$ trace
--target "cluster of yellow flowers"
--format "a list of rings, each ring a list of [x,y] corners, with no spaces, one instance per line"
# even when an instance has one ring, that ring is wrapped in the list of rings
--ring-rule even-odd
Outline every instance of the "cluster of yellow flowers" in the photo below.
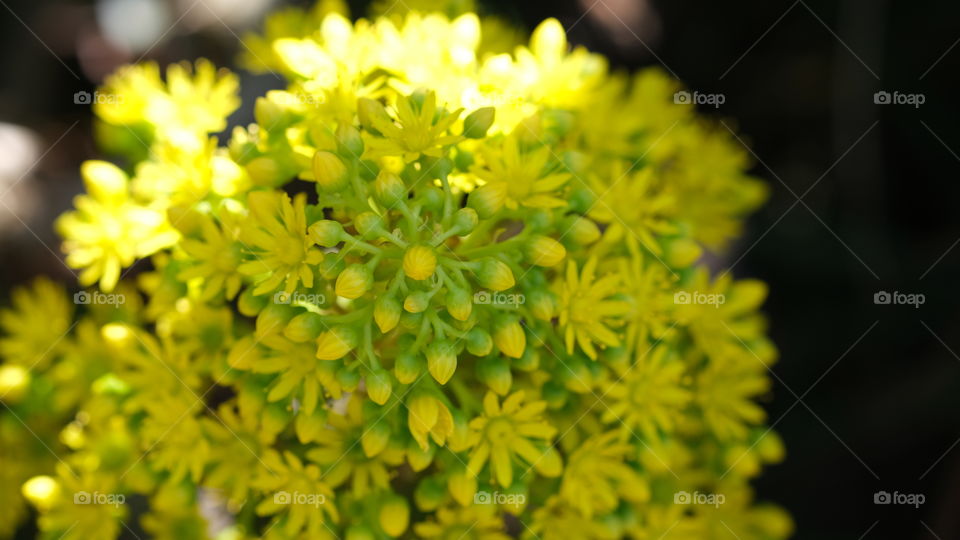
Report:
[[[413,11],[351,22],[325,2],[310,12],[284,11],[268,19],[265,35],[248,39],[247,66],[283,75],[290,85],[256,100],[255,123],[234,129],[224,147],[215,138],[239,104],[237,77],[204,61],[172,66],[164,77],[153,63],[123,68],[107,80],[102,92],[123,97],[94,105],[104,148],[123,156],[124,167],[92,160],[81,167],[87,191],[57,223],[69,265],[80,270],[81,285],[99,287],[73,296],[45,279],[14,293],[12,307],[0,313],[0,438],[0,537],[11,533],[31,502],[44,538],[111,538],[137,526],[156,539],[499,538],[778,539],[791,534],[791,519],[775,506],[754,503],[750,482],[765,464],[783,459],[783,446],[754,400],[769,391],[767,368],[777,357],[757,309],[766,295],[762,282],[711,277],[700,256],[738,235],[744,217],[765,199],[765,184],[745,174],[748,158],[729,133],[671,99],[679,84],[654,68],[632,76],[610,71],[603,57],[569,45],[558,21],[545,20],[523,45],[496,19]],[[133,280],[122,275],[141,258],[153,263]]]

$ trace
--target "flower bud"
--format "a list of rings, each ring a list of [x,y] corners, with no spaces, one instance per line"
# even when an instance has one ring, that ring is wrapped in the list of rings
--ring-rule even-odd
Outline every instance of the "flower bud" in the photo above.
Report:
[[[315,181],[324,191],[336,191],[342,188],[346,185],[348,179],[347,168],[341,159],[331,152],[320,150],[314,156],[312,162],[312,167]]]
[[[293,317],[283,330],[283,335],[292,341],[300,343],[309,341],[317,338],[325,329],[320,315],[310,312],[304,312]]]
[[[378,520],[381,527],[385,533],[392,537],[399,537],[405,532],[409,524],[409,516],[410,512],[408,504],[406,500],[399,496],[391,494],[385,498],[380,508],[379,513]]]
[[[431,277],[434,273],[437,263],[436,255],[432,249],[423,245],[413,245],[408,248],[403,257],[403,269],[406,275],[412,279],[420,281]]]
[[[338,326],[321,334],[317,339],[317,350],[316,357],[321,360],[336,360],[341,358],[351,351],[358,344],[358,338],[357,331],[351,327],[343,326]]]
[[[457,364],[457,358],[454,346],[449,340],[437,340],[432,343],[426,348],[425,352],[427,359],[428,370],[437,382],[444,384],[450,379],[456,370]]]
[[[360,264],[351,264],[338,276],[335,286],[335,291],[338,296],[349,299],[355,299],[360,297],[372,288],[374,279],[372,271],[366,265]]]
[[[539,289],[531,292],[529,296],[528,304],[534,317],[540,320],[549,321],[557,314],[557,300],[555,295],[548,290]]]
[[[506,318],[498,322],[496,326],[493,337],[495,343],[500,351],[505,355],[512,358],[520,358],[526,347],[526,337],[524,331],[518,320],[511,318]]]
[[[441,481],[434,477],[429,476],[422,479],[417,486],[414,492],[414,500],[418,508],[425,512],[434,510],[445,500],[447,493],[447,487]]]
[[[448,478],[448,488],[451,494],[458,504],[462,506],[468,506],[473,504],[477,489],[477,479],[472,473],[465,469],[450,474]]]
[[[380,133],[375,126],[377,123],[392,122],[384,106],[378,101],[367,98],[359,98],[358,103],[357,112],[360,123],[365,129],[376,134]]]
[[[478,364],[477,368],[480,379],[493,391],[497,394],[503,396],[509,392],[512,385],[512,375],[509,364],[503,357],[497,356],[482,359]]]
[[[372,530],[367,526],[362,524],[355,524],[348,528],[345,535],[345,540],[376,540],[376,537]]]
[[[106,203],[119,203],[127,199],[128,187],[127,176],[121,169],[109,162],[97,160],[87,160],[81,166],[81,174],[88,192],[97,200]]]
[[[482,328],[475,327],[468,332],[466,339],[466,348],[469,353],[478,356],[485,356],[489,354],[493,347],[493,340],[489,333]]]
[[[392,386],[389,373],[385,370],[381,369],[372,370],[367,376],[366,381],[366,391],[371,400],[379,405],[383,405],[390,398],[392,391]]]
[[[554,266],[562,261],[566,255],[566,250],[562,244],[552,238],[545,236],[535,236],[526,243],[526,256],[531,263],[539,266],[548,267]]]
[[[359,384],[360,380],[360,376],[356,370],[348,368],[344,366],[338,369],[336,373],[336,379],[344,391],[351,392],[355,390]]]
[[[336,134],[337,145],[338,149],[342,155],[349,156],[359,159],[364,151],[364,144],[359,132],[354,126],[347,124],[341,124],[338,128]]]
[[[474,111],[464,119],[464,125],[463,136],[467,138],[478,139],[485,137],[487,132],[494,122],[495,116],[495,107],[483,107]]]
[[[702,254],[702,248],[694,240],[687,238],[679,238],[667,242],[665,255],[667,263],[674,268],[687,268],[696,262]]]
[[[371,422],[365,427],[361,437],[361,443],[365,456],[369,458],[376,456],[386,448],[389,443],[391,431],[388,422]]]
[[[374,307],[374,319],[382,333],[386,333],[396,327],[400,319],[401,311],[401,305],[394,297],[385,295],[378,298]]]
[[[588,245],[597,241],[601,237],[601,232],[595,223],[591,220],[586,218],[575,216],[571,216],[564,222],[564,227],[567,232],[566,238],[568,238],[574,243],[578,245]]]
[[[356,229],[363,237],[368,238],[374,233],[384,228],[385,223],[382,217],[372,212],[364,212],[354,217],[354,226]]]
[[[239,312],[243,315],[249,317],[256,317],[263,308],[265,307],[272,297],[265,295],[257,296],[253,294],[253,287],[245,289],[238,297],[237,306]]]
[[[268,335],[281,332],[289,321],[293,318],[297,310],[285,303],[271,303],[266,305],[257,317],[255,325],[255,333],[258,339]],[[281,297],[283,293],[276,293],[275,298]]]
[[[394,373],[398,380],[402,384],[409,384],[417,380],[422,372],[424,362],[418,354],[403,352],[397,358],[394,367]]]
[[[20,366],[9,364],[0,366],[0,396],[6,403],[17,403],[24,397],[30,385],[30,372],[26,369]]]
[[[416,291],[407,296],[404,301],[404,309],[408,312],[416,314],[417,313],[421,313],[429,307],[430,297],[425,291]]]
[[[314,223],[309,227],[308,232],[311,239],[318,245],[324,247],[331,247],[335,246],[342,240],[345,233],[342,226],[339,222],[331,220],[321,220]]]
[[[477,212],[471,208],[460,208],[454,215],[453,227],[457,230],[459,235],[463,236],[471,233],[478,223],[479,218]]]
[[[479,268],[475,273],[482,286],[497,292],[512,288],[515,284],[514,277],[510,267],[500,260],[491,257],[482,260]]]
[[[284,181],[283,172],[279,163],[270,157],[262,156],[253,159],[247,163],[245,167],[248,175],[256,186],[276,186]]]
[[[473,304],[473,299],[469,292],[463,289],[450,289],[447,294],[445,299],[447,311],[453,318],[462,321],[466,321],[471,315]]]
[[[500,210],[503,206],[507,197],[508,187],[505,182],[497,182],[486,184],[478,188],[471,192],[468,198],[468,206],[476,211],[481,218],[488,218]]]
[[[374,192],[378,201],[389,208],[391,208],[399,204],[407,198],[407,189],[400,177],[393,173],[385,170],[381,170],[374,183]]]

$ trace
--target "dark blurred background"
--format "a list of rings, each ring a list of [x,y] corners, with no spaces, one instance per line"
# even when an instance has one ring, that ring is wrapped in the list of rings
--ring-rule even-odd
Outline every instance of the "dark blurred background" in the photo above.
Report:
[[[550,15],[568,26],[571,41],[607,55],[618,69],[661,65],[695,91],[725,95],[723,106],[703,110],[737,131],[755,154],[755,173],[771,182],[772,200],[750,220],[744,237],[726,256],[737,277],[757,277],[771,284],[767,311],[782,358],[774,370],[775,390],[765,403],[770,421],[786,440],[788,459],[766,470],[757,483],[759,497],[785,505],[797,522],[796,538],[960,538],[960,356],[960,311],[953,279],[960,269],[960,216],[955,209],[960,198],[960,132],[957,128],[960,88],[960,3],[946,0],[778,0],[730,3],[707,0],[561,0],[544,3],[499,0],[483,3],[484,9],[529,28]],[[0,0],[0,294],[40,273],[68,282],[73,275],[62,263],[51,223],[81,188],[77,171],[81,160],[96,157],[89,106],[74,104],[74,92],[93,89],[117,64],[150,58],[164,63],[203,56],[229,66],[241,48],[237,37],[255,25],[271,0],[102,0],[97,2]],[[281,84],[274,78],[243,75],[244,108],[232,122],[249,122],[253,97]],[[873,504],[875,491],[924,494],[921,507]],[[878,291],[924,294],[920,307],[874,304]],[[923,96],[923,105],[875,103],[875,92]],[[355,13],[365,13],[366,2],[349,2]]]

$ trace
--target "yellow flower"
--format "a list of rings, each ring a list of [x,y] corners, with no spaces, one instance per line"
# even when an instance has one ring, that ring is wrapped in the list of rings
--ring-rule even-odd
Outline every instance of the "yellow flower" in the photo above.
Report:
[[[606,347],[615,347],[620,345],[620,339],[610,327],[619,323],[619,319],[630,311],[630,305],[624,301],[611,299],[621,286],[622,276],[618,274],[609,274],[595,281],[595,275],[598,262],[597,257],[591,257],[579,273],[575,261],[568,262],[565,280],[560,285],[559,325],[563,329],[567,353],[572,354],[576,343],[592,360],[598,358],[594,342]]]
[[[608,394],[614,402],[603,411],[602,421],[622,423],[628,431],[638,427],[642,435],[648,439],[656,439],[660,433],[671,434],[683,417],[683,411],[692,398],[686,374],[686,365],[671,350],[671,346],[660,344],[651,351],[637,351],[636,362],[629,366],[609,388]]]
[[[283,284],[283,291],[292,294],[300,281],[308,289],[314,284],[314,267],[322,261],[323,253],[315,247],[307,232],[305,212],[306,198],[305,194],[296,195],[292,205],[288,194],[272,191],[256,191],[247,196],[251,214],[241,225],[240,239],[245,249],[256,259],[240,265],[239,272],[255,277],[257,285],[253,292],[257,295],[272,292]]]
[[[571,507],[579,509],[587,518],[608,513],[616,509],[621,498],[634,502],[645,502],[650,496],[650,486],[627,462],[635,451],[631,444],[619,440],[619,435],[615,430],[606,433],[594,435],[578,447],[571,455],[565,468],[560,489],[560,495]]]
[[[504,489],[512,485],[514,477],[513,462],[524,463],[546,477],[559,476],[562,470],[562,461],[559,453],[548,444],[557,431],[541,417],[547,402],[537,401],[524,404],[524,391],[519,391],[508,396],[501,405],[493,392],[488,392],[483,401],[484,413],[469,423],[471,432],[469,442],[472,447],[467,467],[473,475],[478,475],[487,461],[491,462],[492,477]],[[538,443],[532,442],[539,439]]]
[[[625,227],[627,234],[634,235],[645,248],[658,255],[663,252],[656,238],[676,234],[677,228],[669,222],[675,213],[675,196],[655,185],[656,177],[652,166],[635,171],[623,171],[624,166],[623,162],[618,162],[610,169],[609,178],[594,183],[593,189],[599,198],[589,210],[589,216],[600,222],[615,227]]]
[[[415,524],[413,530],[419,538],[433,539],[510,540],[511,536],[506,534],[504,522],[501,517],[496,514],[492,505],[483,506],[475,505],[474,506],[450,508],[444,507],[439,508],[433,516],[433,519]]]
[[[339,522],[339,514],[334,498],[334,493],[328,482],[324,481],[320,468],[315,465],[304,465],[300,459],[289,451],[284,452],[282,457],[276,450],[271,449],[266,451],[262,461],[265,469],[260,471],[256,484],[267,496],[256,506],[256,513],[261,516],[274,516],[272,525],[278,526],[288,537],[294,537],[302,533],[311,538],[326,536],[328,529],[327,521],[334,523]]]
[[[222,208],[217,221],[211,215],[199,214],[199,226],[195,237],[180,229],[186,235],[180,245],[194,263],[183,270],[177,275],[178,279],[187,281],[199,278],[204,285],[199,299],[207,301],[213,298],[222,291],[227,299],[233,299],[239,291],[243,283],[239,268],[243,261],[242,245],[238,241],[240,230],[240,217],[236,215],[226,208]]]
[[[453,418],[449,410],[443,402],[428,394],[418,394],[407,400],[406,405],[408,412],[408,426],[411,435],[423,451],[427,451],[429,447],[428,434],[438,446],[444,446],[448,437],[453,433],[454,427]]]
[[[391,475],[390,468],[399,466],[403,461],[404,454],[403,449],[389,443],[389,426],[378,424],[376,416],[369,421],[365,421],[362,409],[362,399],[355,393],[351,397],[344,414],[333,412],[327,415],[328,426],[318,438],[316,447],[307,452],[307,458],[325,468],[323,479],[331,488],[336,488],[351,480],[350,488],[353,495],[363,497],[374,492],[390,488]],[[370,433],[379,430],[385,430],[388,438],[380,445],[363,444],[365,439],[370,440]]]
[[[437,157],[443,156],[443,146],[458,142],[462,137],[444,134],[458,118],[462,109],[449,112],[442,108],[438,109],[436,92],[428,91],[424,93],[415,93],[409,96],[399,96],[396,102],[396,121],[392,120],[380,104],[371,100],[364,101],[360,106],[369,108],[371,112],[369,119],[370,125],[382,134],[384,138],[367,138],[367,150],[363,156],[368,157],[401,155],[408,161],[416,159],[422,154]]]
[[[145,257],[174,244],[179,238],[178,233],[170,226],[162,209],[155,204],[149,205],[139,204],[130,197],[127,176],[117,166],[101,161],[86,161],[80,169],[88,194],[77,196],[74,201],[75,211],[65,213],[56,221],[56,228],[64,238],[63,248],[67,255],[66,261],[71,268],[83,268],[79,279],[81,284],[89,285],[99,280],[102,290],[109,292],[116,286],[122,268],[129,266],[138,258]]]
[[[44,277],[36,279],[30,287],[17,289],[12,292],[12,309],[0,309],[0,327],[5,335],[0,339],[0,356],[7,362],[32,370],[43,371],[50,363],[51,359],[64,350],[66,344],[64,340],[70,328],[73,311],[73,305],[68,302],[66,292],[63,288]],[[89,293],[77,293],[83,295]]]
[[[474,193],[482,194],[488,191],[504,191],[503,203],[507,208],[515,209],[521,206],[537,208],[555,208],[567,206],[566,200],[559,195],[559,189],[569,180],[570,174],[563,172],[551,172],[547,162],[552,156],[548,147],[544,146],[525,152],[521,152],[519,137],[515,135],[504,136],[497,145],[487,145],[480,148],[480,154],[483,158],[483,164],[474,167],[471,171],[486,183]]]

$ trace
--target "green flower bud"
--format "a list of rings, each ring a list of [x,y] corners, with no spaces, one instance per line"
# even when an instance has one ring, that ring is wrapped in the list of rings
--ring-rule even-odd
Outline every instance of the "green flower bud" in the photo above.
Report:
[[[505,355],[512,358],[520,358],[526,347],[526,335],[522,327],[517,319],[512,317],[505,317],[496,322],[493,336],[494,342],[499,350]]]
[[[336,381],[340,384],[344,391],[350,392],[355,391],[360,381],[360,374],[353,370],[346,367],[342,367],[336,371]]]
[[[275,333],[279,333],[284,329],[286,325],[296,314],[298,311],[287,303],[279,303],[273,302],[266,305],[257,317],[255,325],[255,334],[259,338]],[[271,298],[282,298],[284,293],[278,293]]]
[[[409,524],[410,510],[407,501],[394,493],[385,497],[379,511],[378,518],[379,523],[384,532],[393,537],[399,537],[405,532]]]
[[[464,172],[469,171],[475,160],[473,154],[466,150],[458,148],[456,151],[454,158],[454,163],[457,169]]]
[[[338,360],[355,348],[359,340],[359,337],[356,329],[349,326],[337,326],[322,333],[317,339],[317,348],[316,357],[321,360]]]
[[[565,220],[563,225],[564,229],[567,233],[565,237],[573,242],[574,244],[583,246],[591,244],[597,241],[601,237],[601,232],[596,224],[591,220],[576,216],[571,216]]]
[[[331,152],[320,150],[315,153],[312,162],[312,166],[314,177],[314,181],[325,191],[331,192],[339,190],[346,186],[348,178],[348,172],[346,166],[340,158]]]
[[[468,206],[476,211],[481,218],[489,218],[497,212],[504,206],[507,196],[507,184],[503,181],[477,187],[468,197]]]
[[[354,222],[354,226],[363,238],[369,238],[379,230],[384,229],[385,223],[382,217],[372,212],[363,212],[355,217]]]
[[[399,302],[394,297],[385,295],[378,298],[375,303],[374,310],[374,319],[382,333],[387,333],[397,326],[401,316],[402,308]]]
[[[270,157],[262,156],[253,159],[247,163],[245,167],[247,172],[253,183],[259,186],[275,186],[281,183],[285,180],[285,176],[281,166],[277,161]]]
[[[414,331],[420,328],[423,316],[422,312],[420,313],[412,313],[404,310],[401,315],[400,320],[400,326],[407,330]]]
[[[491,352],[494,344],[491,335],[483,328],[475,327],[468,332],[466,339],[466,348],[469,353],[478,356],[486,356]]]
[[[327,280],[335,280],[345,268],[346,264],[341,257],[325,257],[318,266],[318,271],[323,278]]]
[[[394,373],[400,383],[405,384],[409,384],[417,380],[422,372],[424,365],[422,358],[417,354],[405,352],[398,355],[394,367]]]
[[[446,339],[435,341],[428,346],[425,351],[427,358],[427,362],[428,370],[437,382],[444,384],[450,379],[456,370],[457,364],[457,356],[453,343]]]
[[[426,209],[435,212],[440,211],[442,208],[445,196],[442,190],[435,186],[431,185],[420,190],[418,194],[418,200]]]
[[[471,315],[473,304],[473,297],[469,292],[463,289],[450,289],[447,294],[445,300],[447,310],[453,318],[462,321],[466,321]]]
[[[488,387],[496,393],[502,396],[509,392],[512,385],[512,375],[509,364],[502,356],[492,356],[480,360],[477,364],[477,368],[479,377]]]
[[[376,536],[368,526],[360,524],[356,524],[349,527],[346,532],[345,540],[376,540]]]
[[[493,291],[502,291],[510,288],[514,286],[515,282],[513,274],[508,265],[501,261],[491,257],[482,260],[478,270],[475,273],[481,285]]]
[[[377,455],[385,449],[389,443],[391,433],[389,425],[387,422],[374,421],[365,426],[361,438],[361,443],[364,453],[367,458],[371,458]]]
[[[284,336],[292,341],[300,343],[309,341],[317,338],[325,329],[321,316],[315,313],[309,312],[305,312],[299,314],[292,318],[283,331]]]
[[[336,135],[338,151],[343,155],[359,159],[364,151],[364,144],[359,132],[356,128],[348,124],[341,124],[337,130]]]
[[[540,361],[539,353],[532,347],[526,347],[522,356],[518,359],[516,359],[512,362],[512,366],[522,371],[529,372],[536,370],[539,367]]]
[[[546,401],[549,408],[556,410],[561,408],[565,405],[569,395],[569,392],[558,381],[550,380],[545,382],[542,388],[542,399]]]
[[[674,268],[686,268],[692,265],[699,259],[703,252],[699,244],[689,238],[677,238],[666,242],[665,249],[665,255],[667,263]]]
[[[253,288],[251,287],[246,289],[239,295],[237,304],[239,312],[245,316],[250,317],[255,317],[268,303],[271,297],[267,295],[262,295],[258,296],[253,294]]]
[[[412,279],[419,281],[425,280],[433,275],[436,269],[437,263],[437,258],[433,249],[424,245],[413,245],[408,248],[405,253],[403,259],[403,269],[405,274]]]
[[[527,304],[533,314],[538,320],[549,321],[556,316],[557,310],[557,298],[553,293],[545,289],[534,289],[528,296]]]
[[[373,274],[371,270],[367,265],[361,264],[351,264],[338,276],[335,286],[335,291],[338,296],[349,299],[355,299],[361,297],[372,287],[374,280]]]
[[[397,175],[385,170],[381,170],[374,183],[374,192],[379,202],[391,209],[407,199],[407,187]]]
[[[414,495],[414,500],[417,506],[421,511],[428,512],[434,510],[442,504],[447,495],[447,489],[446,482],[436,477],[431,476],[427,476],[420,481],[415,490]]]
[[[478,223],[479,218],[477,212],[471,208],[460,208],[454,215],[453,227],[457,230],[459,235],[463,236],[471,233]]]
[[[382,405],[390,398],[392,391],[392,386],[390,374],[385,370],[381,369],[377,369],[370,372],[367,376],[365,381],[367,394],[373,402]]]
[[[404,309],[411,313],[421,313],[429,307],[430,301],[430,295],[424,291],[416,291],[407,296],[404,301]]]
[[[566,250],[562,244],[550,237],[538,235],[527,241],[525,247],[525,254],[527,258],[531,263],[539,266],[548,267],[554,266],[560,263],[566,257]]]
[[[308,229],[309,237],[318,245],[324,247],[334,247],[342,240],[345,234],[342,226],[339,222],[331,220],[321,220],[312,224]]]
[[[463,136],[468,138],[477,139],[485,137],[487,132],[494,122],[496,112],[494,107],[483,107],[474,111],[464,119],[464,127]]]

